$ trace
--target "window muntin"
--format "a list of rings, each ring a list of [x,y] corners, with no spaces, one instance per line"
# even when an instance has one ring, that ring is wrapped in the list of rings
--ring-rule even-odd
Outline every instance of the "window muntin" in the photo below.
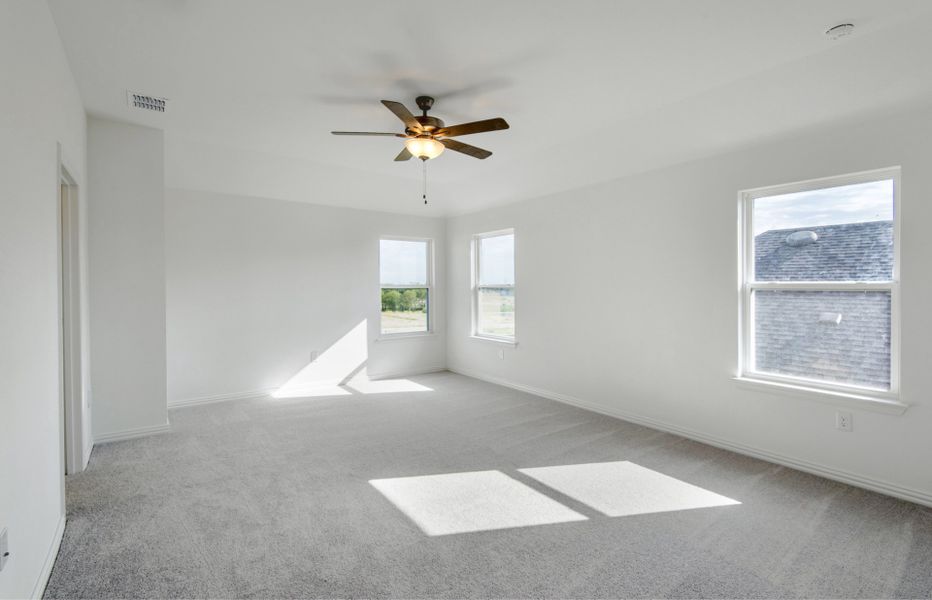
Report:
[[[742,193],[743,224],[742,345],[740,375],[747,377],[789,382],[830,391],[865,391],[885,398],[898,393],[897,230],[896,213],[899,169],[877,171]]]
[[[382,335],[425,333],[430,331],[431,273],[431,240],[391,239],[382,238],[380,242],[380,280],[381,306],[380,329]]]
[[[475,258],[473,294],[474,335],[482,337],[511,341],[515,340],[515,272],[514,249],[515,238],[513,229],[474,236],[473,253]]]

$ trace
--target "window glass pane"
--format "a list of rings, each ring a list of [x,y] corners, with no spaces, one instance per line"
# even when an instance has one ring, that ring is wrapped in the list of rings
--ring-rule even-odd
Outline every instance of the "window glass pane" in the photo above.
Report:
[[[507,234],[491,237],[478,238],[479,264],[478,285],[514,285],[514,234]]]
[[[755,367],[757,371],[881,389],[890,389],[891,295],[889,291],[874,292],[758,290],[753,293],[755,320]]]
[[[479,334],[503,337],[515,337],[515,303],[514,288],[506,287],[486,287],[478,289],[478,300],[477,329]]]
[[[380,242],[380,277],[382,285],[409,286],[427,286],[428,241],[388,240],[383,238]]]
[[[894,196],[893,179],[757,198],[753,200],[754,257],[755,279],[761,281],[885,281],[893,279],[893,208]]]
[[[428,331],[428,288],[382,288],[381,293],[381,334],[424,332]]]

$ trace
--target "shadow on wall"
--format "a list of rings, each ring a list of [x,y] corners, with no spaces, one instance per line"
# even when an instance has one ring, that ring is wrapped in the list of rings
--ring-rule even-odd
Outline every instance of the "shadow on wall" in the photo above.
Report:
[[[424,391],[432,391],[432,389],[406,379],[378,380],[373,381],[369,379],[366,370],[368,355],[367,330],[367,319],[363,320],[271,394],[275,399],[350,395],[354,393],[371,394]]]

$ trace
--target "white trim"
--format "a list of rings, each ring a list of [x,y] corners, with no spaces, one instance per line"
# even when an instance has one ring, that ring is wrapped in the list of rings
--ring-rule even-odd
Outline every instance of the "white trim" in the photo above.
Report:
[[[504,343],[516,344],[518,325],[516,283],[517,285],[517,240],[516,229],[512,227],[488,232],[473,234],[470,243],[470,267],[469,271],[470,307],[471,315],[469,336],[473,338]],[[493,336],[479,332],[479,291],[485,288],[499,289],[504,288],[511,289],[515,307],[514,315],[515,325],[515,336]],[[513,269],[516,280],[510,284],[479,284],[480,268],[481,268],[479,246],[483,239],[505,236],[510,235],[514,238],[513,245]]]
[[[900,401],[900,259],[901,167],[896,166],[886,168],[738,191],[738,293],[739,307],[737,380],[744,383],[784,384],[789,391],[803,391],[802,397],[835,403],[841,398],[864,400],[875,404],[861,404],[857,407],[877,410],[880,405],[894,410],[880,410],[901,415],[908,405]],[[890,281],[869,282],[755,281],[754,263],[753,203],[756,198],[885,180],[893,180],[893,273]],[[753,294],[755,290],[865,291],[890,292],[890,389],[881,391],[854,385],[835,384],[829,381],[814,381],[773,373],[762,373],[754,370],[754,357]]]
[[[445,366],[435,366],[431,367],[425,367],[420,369],[408,370],[385,371],[373,373],[367,373],[367,377],[371,380],[393,379],[417,376],[446,371],[447,370]]]
[[[267,397],[271,395],[277,388],[272,389],[235,392],[182,399],[168,403],[168,408],[171,409],[188,407],[229,401],[251,399]]]
[[[83,471],[85,464],[84,434],[85,404],[84,394],[82,338],[85,334],[81,321],[81,293],[80,210],[78,187],[62,157],[59,143],[58,261],[59,269],[60,369],[65,451],[64,457],[66,473],[73,474]]]
[[[900,170],[899,166],[887,167],[834,176],[824,177],[774,185],[757,187],[743,190],[742,194],[747,194],[753,198],[798,192],[818,190],[827,187],[834,187],[840,185],[850,185],[877,181],[887,178],[892,172]],[[835,183],[835,181],[842,181],[842,183]]]
[[[761,392],[776,393],[810,399],[829,404],[887,414],[901,415],[908,409],[909,405],[891,398],[860,393],[846,393],[834,390],[822,389],[802,384],[791,384],[781,380],[772,381],[756,376],[746,376],[734,377],[733,381],[741,387]]]
[[[83,468],[86,468],[89,462],[90,457],[94,447],[94,441],[89,435],[88,438],[87,443],[84,448],[83,463]]]
[[[31,593],[30,597],[38,599],[43,596],[62,542],[66,523],[66,515],[62,513],[58,523],[38,578]]]
[[[268,398],[279,388],[273,388],[265,390],[246,391],[213,395],[179,400],[168,404],[169,410],[232,401]],[[367,373],[368,379],[373,380],[408,377],[445,371],[446,366],[433,366],[412,370],[386,371],[375,373]],[[322,382],[318,385],[307,386],[307,389],[316,389],[320,387],[337,387],[343,384],[336,380],[329,382]],[[421,334],[416,337],[421,337],[429,334]],[[399,338],[391,338],[392,341]]]
[[[504,345],[512,347],[516,347],[518,343],[514,339],[508,338],[502,338],[484,335],[475,334],[469,336],[469,339],[484,342],[491,342],[491,343]]]
[[[132,439],[162,433],[170,431],[170,423],[167,418],[165,423],[161,425],[143,427],[102,434],[94,436],[94,443],[105,443]]]
[[[876,292],[891,291],[891,282],[840,282],[836,281],[816,282],[790,281],[771,281],[755,282],[749,281],[748,285],[754,290],[784,290],[807,291],[869,291]]]
[[[923,505],[932,507],[932,493],[922,491],[795,458],[713,436],[651,418],[632,414],[613,408],[606,407],[571,396],[508,381],[500,378],[487,376],[467,369],[448,367],[451,372],[507,387],[587,410],[673,434],[737,453],[802,471],[843,483]]]
[[[383,334],[379,337],[375,338],[373,342],[380,342],[404,340],[435,337],[438,333],[435,331],[428,331],[424,332],[399,333],[395,334]]]
[[[430,238],[384,235],[379,237],[379,262],[379,302],[378,306],[379,318],[378,330],[380,334],[376,341],[384,341],[390,338],[401,337],[413,337],[413,334],[420,335],[434,334],[436,328],[435,325],[434,306],[439,305],[434,286],[435,274],[434,239]],[[427,327],[426,331],[407,333],[386,333],[382,331],[381,318],[382,309],[381,302],[381,289],[427,289]],[[383,285],[381,281],[381,244],[382,240],[394,241],[425,242],[427,247],[426,285],[399,285],[393,284]]]

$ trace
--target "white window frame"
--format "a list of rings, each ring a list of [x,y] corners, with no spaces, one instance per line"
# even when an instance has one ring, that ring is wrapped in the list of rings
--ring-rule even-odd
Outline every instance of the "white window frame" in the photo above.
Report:
[[[746,190],[739,192],[739,342],[739,361],[736,381],[773,388],[840,404],[898,414],[903,412],[907,406],[900,401],[900,206],[901,172],[899,167],[887,168]],[[894,187],[893,208],[893,272],[891,281],[810,282],[806,281],[754,281],[754,266],[753,202],[758,198],[891,179]],[[758,290],[840,291],[888,291],[891,296],[890,390],[879,390],[860,386],[757,371],[753,369],[755,347],[753,293]]]
[[[484,333],[479,332],[479,291],[483,288],[510,288],[515,298],[515,307],[517,307],[517,295],[516,291],[517,275],[517,237],[514,228],[507,228],[473,235],[471,242],[471,338],[513,345],[517,345],[518,318],[516,308],[514,313],[515,321],[515,336],[503,336]],[[515,284],[491,284],[479,285],[480,264],[479,247],[481,240],[505,235],[515,235],[514,263],[515,273]]]
[[[379,292],[378,296],[379,334],[377,341],[418,337],[434,335],[434,306],[436,302],[434,295],[434,241],[430,238],[384,235],[379,237],[379,270]],[[427,331],[413,332],[383,333],[381,321],[382,312],[381,295],[381,289],[411,289],[420,286],[404,285],[383,285],[381,279],[381,243],[383,241],[392,241],[427,242],[427,285]]]

